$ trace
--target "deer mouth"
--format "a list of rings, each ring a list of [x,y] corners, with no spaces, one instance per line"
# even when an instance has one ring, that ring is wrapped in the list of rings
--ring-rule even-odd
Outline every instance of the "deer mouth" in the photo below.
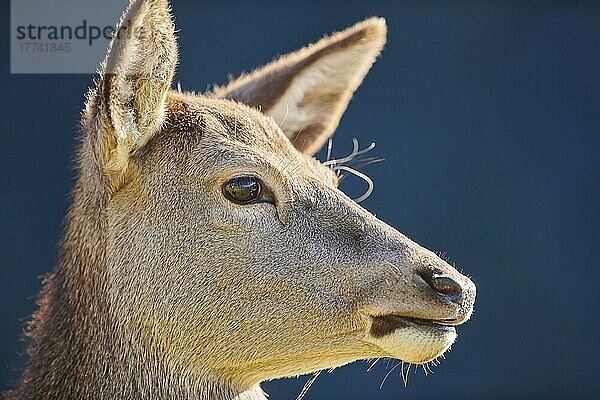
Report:
[[[446,320],[433,320],[388,314],[390,315],[373,316],[370,332],[371,335],[376,338],[380,338],[392,333],[398,329],[405,328],[426,328],[443,333],[455,332],[455,329],[453,325],[454,320],[450,319]]]
[[[371,324],[367,341],[377,346],[382,352],[382,357],[389,357],[417,364],[428,362],[443,354],[455,342],[457,335],[454,325],[458,325],[461,321],[450,319],[430,319],[392,314],[384,315],[371,315]]]

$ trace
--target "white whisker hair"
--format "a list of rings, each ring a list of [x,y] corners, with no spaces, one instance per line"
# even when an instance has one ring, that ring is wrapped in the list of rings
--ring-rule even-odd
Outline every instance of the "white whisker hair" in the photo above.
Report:
[[[365,200],[372,194],[374,187],[374,183],[372,179],[367,175],[350,167],[342,165],[338,165],[336,168],[350,173],[364,180],[368,185],[368,187],[364,194],[352,200],[356,201],[355,202],[359,203]]]
[[[313,374],[313,375],[304,385],[301,391],[297,397],[296,396],[296,400],[302,400],[309,390],[321,373],[323,371],[318,371]]]

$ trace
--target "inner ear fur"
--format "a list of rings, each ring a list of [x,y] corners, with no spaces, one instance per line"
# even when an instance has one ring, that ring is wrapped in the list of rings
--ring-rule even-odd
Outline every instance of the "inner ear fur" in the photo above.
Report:
[[[232,81],[228,85],[216,88],[211,95],[220,98],[232,99],[259,108],[277,122],[283,131],[299,150],[307,154],[313,154],[321,148],[335,130],[353,94],[380,53],[386,41],[386,26],[384,18],[370,18],[292,53],[285,55],[270,63]]]
[[[95,123],[98,136],[97,156],[108,183],[115,191],[128,173],[132,153],[149,141],[154,134],[159,131],[165,120],[165,110],[167,93],[172,83],[178,56],[173,24],[167,0],[132,0],[117,26],[106,57],[101,67],[96,88],[91,91],[85,112],[85,117],[98,119]]]

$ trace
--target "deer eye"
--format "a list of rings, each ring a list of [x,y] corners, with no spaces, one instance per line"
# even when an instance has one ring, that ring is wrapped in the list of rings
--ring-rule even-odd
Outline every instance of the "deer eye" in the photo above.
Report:
[[[262,188],[260,183],[257,178],[244,176],[246,177],[237,177],[230,180],[223,185],[223,193],[226,198],[231,201],[238,204],[248,204],[260,199],[262,196]]]

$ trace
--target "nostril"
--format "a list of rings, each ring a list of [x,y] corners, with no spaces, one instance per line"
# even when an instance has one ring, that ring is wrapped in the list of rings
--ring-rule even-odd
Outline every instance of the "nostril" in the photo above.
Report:
[[[438,294],[441,297],[445,300],[454,301],[460,298],[462,293],[462,286],[453,279],[447,276],[439,275],[432,275],[430,279],[426,280],[426,281]]]

